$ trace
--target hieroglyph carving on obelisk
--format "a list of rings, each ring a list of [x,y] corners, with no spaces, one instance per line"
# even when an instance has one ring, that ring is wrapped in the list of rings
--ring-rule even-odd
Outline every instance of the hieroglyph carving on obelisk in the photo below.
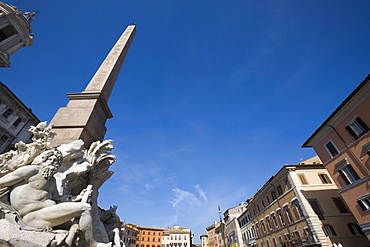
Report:
[[[105,124],[107,119],[113,117],[110,111],[107,103],[116,81],[135,34],[135,25],[129,25],[114,46],[83,92],[79,93],[71,93],[67,94],[69,101],[66,107],[61,107],[57,112],[51,121],[53,125],[53,131],[57,134],[51,145],[55,146],[61,144],[80,139],[84,141],[85,147],[89,147],[91,143],[98,140],[102,141],[104,137],[106,130]]]

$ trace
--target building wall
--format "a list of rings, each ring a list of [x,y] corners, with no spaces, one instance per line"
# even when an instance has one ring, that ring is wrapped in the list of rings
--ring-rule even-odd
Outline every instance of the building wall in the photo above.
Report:
[[[225,232],[226,242],[226,246],[231,247],[237,247],[244,243],[243,242],[240,227],[237,218],[245,211],[247,204],[243,203],[241,203],[241,204],[235,207],[229,209],[225,211],[224,216]]]
[[[161,247],[163,228],[150,227],[140,226],[136,226],[137,230],[139,231],[137,236],[136,247]]]
[[[29,127],[37,125],[41,121],[31,112],[33,111],[28,108],[14,95],[10,89],[0,82],[0,154],[10,150],[9,149],[16,143],[20,141],[27,143],[31,142],[31,138],[32,136],[31,132],[28,132]]]
[[[370,174],[370,159],[369,155],[370,147],[370,134],[369,130],[370,124],[370,116],[368,112],[370,105],[370,77],[367,77],[349,96],[319,128],[304,145],[306,147],[313,147],[318,155],[323,161],[325,167],[332,177],[339,190],[340,195],[343,198],[359,224],[362,226],[370,240],[370,196],[369,192]],[[364,132],[359,136],[353,134],[353,129],[350,127],[352,123],[361,121],[365,126]],[[338,153],[333,153],[326,147],[329,142],[333,143]],[[358,116],[360,120],[356,119]]]
[[[139,232],[139,230],[133,224],[129,224],[123,223],[122,228],[121,239],[125,245],[127,247],[135,247],[136,245],[137,239]]]
[[[206,228],[208,237],[208,246],[211,247],[216,247],[220,246],[218,244],[216,231],[216,227],[222,223],[219,222],[214,222],[214,224]]]
[[[359,227],[355,224],[355,219],[348,209],[338,193],[337,188],[329,174],[321,164],[317,164],[321,161],[317,158],[309,160],[314,164],[308,164],[304,162],[297,165],[286,165],[261,188],[252,198],[248,200],[247,210],[238,219],[242,234],[245,246],[332,246],[332,244],[340,242],[344,246],[367,246],[369,243],[365,236],[360,234],[354,234],[350,227]]]
[[[172,227],[174,228],[169,228],[164,230],[162,238],[162,247],[190,247],[191,245],[191,230],[188,228],[181,227],[177,226]]]
[[[208,247],[208,235],[206,234],[204,234],[200,236],[201,244],[202,247]]]

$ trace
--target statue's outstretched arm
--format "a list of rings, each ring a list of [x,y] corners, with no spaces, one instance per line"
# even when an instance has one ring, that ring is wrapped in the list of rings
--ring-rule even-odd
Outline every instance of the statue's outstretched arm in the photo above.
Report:
[[[0,178],[0,188],[14,185],[38,173],[38,168],[35,166],[29,165],[31,166],[26,166],[19,168],[12,172]]]

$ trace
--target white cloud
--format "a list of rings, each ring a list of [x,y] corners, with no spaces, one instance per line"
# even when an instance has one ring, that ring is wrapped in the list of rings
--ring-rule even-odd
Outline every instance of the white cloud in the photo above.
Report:
[[[175,188],[171,190],[175,193],[174,198],[169,202],[172,204],[173,208],[175,208],[178,215],[180,216],[184,216],[193,209],[202,205],[202,202],[192,193],[191,192],[182,190],[178,188]]]
[[[202,198],[206,204],[207,201],[208,203],[208,197],[207,199],[206,194],[201,187],[197,184],[197,185],[194,186],[194,187],[197,191],[199,194],[200,198]]]

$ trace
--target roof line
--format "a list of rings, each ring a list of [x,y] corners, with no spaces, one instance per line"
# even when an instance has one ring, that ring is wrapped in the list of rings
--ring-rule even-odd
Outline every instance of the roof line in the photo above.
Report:
[[[334,116],[351,100],[366,84],[370,79],[370,74],[368,74],[368,76],[354,89],[351,93],[331,114],[316,130],[302,145],[302,147],[311,147],[313,146],[308,146],[308,143],[313,139],[316,134],[321,131]]]

